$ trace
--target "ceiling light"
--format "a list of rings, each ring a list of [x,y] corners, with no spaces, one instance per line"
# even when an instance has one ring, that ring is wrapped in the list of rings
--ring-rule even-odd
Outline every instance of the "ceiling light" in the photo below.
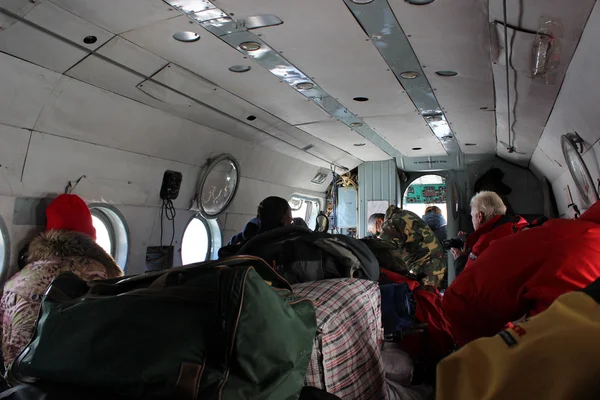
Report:
[[[465,146],[475,146],[478,144],[472,143],[465,143]]]
[[[442,70],[440,71],[436,71],[436,74],[440,76],[449,77],[455,76],[459,74],[455,71],[447,70]]]
[[[194,42],[200,39],[200,35],[194,32],[187,31],[183,31],[181,32],[177,32],[173,34],[173,38],[179,41],[184,42]]]
[[[257,117],[253,115],[251,115],[247,117],[248,122],[249,121],[253,121],[257,119]]]
[[[375,0],[350,0],[354,3],[359,4],[367,4],[372,2]]]
[[[233,72],[240,73],[246,72],[250,70],[251,70],[251,68],[250,66],[242,65],[234,65],[230,67],[229,66],[229,70]]]
[[[369,100],[369,98],[365,97],[357,97],[353,98],[354,101],[361,102],[365,102]]]
[[[420,76],[418,72],[411,71],[407,71],[400,74],[400,77],[404,79],[414,79]]]
[[[354,122],[349,124],[351,125],[349,126],[354,127],[360,127],[364,124],[360,122]]]
[[[354,146],[357,147],[361,147],[367,145],[364,143],[355,143]]]
[[[244,42],[239,45],[240,48],[245,51],[255,51],[260,49],[262,47],[261,46],[258,42],[248,41],[249,42]]]
[[[435,0],[404,0],[410,4],[417,5],[426,5],[431,3]]]
[[[422,148],[420,147],[415,147],[411,149],[414,151],[422,150]]]
[[[313,89],[314,86],[313,83],[309,82],[302,82],[295,85],[298,90],[309,90]]]

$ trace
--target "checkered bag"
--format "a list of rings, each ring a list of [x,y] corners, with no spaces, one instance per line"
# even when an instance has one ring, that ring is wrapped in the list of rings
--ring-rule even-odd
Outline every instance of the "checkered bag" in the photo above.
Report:
[[[304,384],[322,389],[343,399],[386,399],[384,372],[380,349],[382,338],[382,330],[380,300],[380,290],[376,282],[360,279],[346,278],[342,279],[325,280],[292,285],[294,291],[298,296],[312,300],[315,306],[317,321],[317,334],[314,342],[312,355]]]

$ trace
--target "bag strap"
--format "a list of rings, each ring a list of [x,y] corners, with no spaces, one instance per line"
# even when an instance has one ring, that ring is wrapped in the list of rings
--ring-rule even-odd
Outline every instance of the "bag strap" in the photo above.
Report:
[[[174,388],[173,398],[179,400],[197,400],[200,386],[200,383],[204,368],[204,362],[203,365],[187,363],[182,363],[179,376]]]
[[[264,280],[280,284],[278,285],[291,291],[292,289],[290,284],[270,266],[265,261],[260,258],[252,256],[232,256],[221,260],[217,260],[186,266],[172,268],[156,278],[149,287],[149,289],[161,289],[165,287],[169,278],[176,274],[184,273],[189,270],[198,267],[223,267],[230,266],[234,267],[240,264],[250,263]]]

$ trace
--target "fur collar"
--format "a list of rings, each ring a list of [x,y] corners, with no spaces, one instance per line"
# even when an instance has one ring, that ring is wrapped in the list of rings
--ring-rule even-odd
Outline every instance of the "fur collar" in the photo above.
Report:
[[[43,233],[37,237],[30,243],[28,251],[28,262],[30,263],[51,258],[62,257],[83,257],[90,258],[100,263],[106,267],[107,271],[107,276],[110,278],[122,276],[122,272],[112,257],[108,254],[98,245],[94,239],[87,235],[78,232],[62,230],[51,230],[51,231]]]

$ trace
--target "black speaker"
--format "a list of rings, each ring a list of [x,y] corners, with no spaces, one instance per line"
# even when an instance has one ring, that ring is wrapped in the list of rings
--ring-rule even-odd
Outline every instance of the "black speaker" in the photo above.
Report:
[[[164,174],[160,194],[160,198],[163,200],[174,200],[178,197],[180,188],[182,181],[182,174],[179,172],[167,170]]]

